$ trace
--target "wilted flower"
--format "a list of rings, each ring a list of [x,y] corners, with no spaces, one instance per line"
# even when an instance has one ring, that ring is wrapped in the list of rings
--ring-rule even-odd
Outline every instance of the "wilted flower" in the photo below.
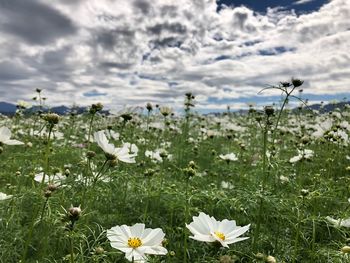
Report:
[[[2,126],[1,128],[0,126],[0,146],[1,144],[14,145],[23,145],[24,143],[17,140],[12,140],[10,139],[11,135],[11,131],[6,127]]]
[[[213,217],[201,212],[198,217],[193,217],[193,222],[186,226],[191,232],[194,235],[189,237],[198,241],[211,242],[218,242],[224,247],[228,247],[229,244],[232,244],[250,238],[248,237],[243,237],[239,238],[239,236],[243,234],[249,230],[250,224],[243,227],[237,226],[235,220],[229,220],[225,219],[222,221],[218,221]]]
[[[110,242],[112,247],[117,249],[125,253],[125,257],[130,261],[145,262],[147,259],[146,254],[161,255],[167,254],[167,249],[162,246],[163,241],[165,236],[164,232],[159,228],[154,229],[146,228],[144,224],[138,223],[130,227],[125,225],[112,227],[111,229],[107,230],[107,237]]]

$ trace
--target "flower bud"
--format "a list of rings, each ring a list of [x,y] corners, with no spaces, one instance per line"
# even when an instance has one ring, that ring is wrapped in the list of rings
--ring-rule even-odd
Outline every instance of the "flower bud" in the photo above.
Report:
[[[266,262],[269,263],[276,263],[277,262],[275,258],[276,257],[274,257],[270,255],[266,257]]]
[[[44,118],[47,122],[53,125],[58,123],[60,118],[58,114],[54,113],[49,113],[45,115]]]
[[[69,208],[68,213],[68,217],[69,215],[70,220],[74,221],[78,220],[82,212],[80,206],[78,207],[73,207]]]
[[[100,246],[95,248],[95,252],[97,255],[101,255],[104,254],[105,250],[101,247]]]
[[[346,254],[350,253],[350,246],[345,246],[341,248],[341,252],[346,253],[348,253]]]
[[[153,107],[151,103],[147,103],[146,106],[146,108],[149,112],[153,110]]]
[[[52,193],[50,190],[47,190],[44,192],[44,196],[47,198],[51,197]]]
[[[274,108],[271,106],[265,106],[264,110],[266,115],[268,116],[272,116],[274,113]]]
[[[90,159],[94,158],[96,155],[97,154],[93,151],[88,151],[86,154],[87,158]]]
[[[97,104],[92,104],[89,110],[89,111],[91,114],[95,114],[97,112],[101,111],[103,109],[103,105],[100,103],[95,103]]]
[[[302,85],[302,84],[305,82],[299,79],[296,79],[292,78],[292,83],[294,87],[298,87]]]

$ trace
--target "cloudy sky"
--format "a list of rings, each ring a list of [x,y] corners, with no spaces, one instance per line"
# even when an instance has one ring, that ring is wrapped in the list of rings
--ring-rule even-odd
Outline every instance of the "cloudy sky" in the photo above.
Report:
[[[350,0],[271,0],[267,1],[243,0],[61,0],[0,0],[0,101],[15,102],[19,100],[31,100],[37,88],[42,88],[48,104],[53,105],[71,104],[87,105],[98,101],[110,108],[116,108],[126,105],[143,105],[147,102],[180,107],[183,102],[184,94],[189,91],[196,95],[197,109],[207,111],[225,109],[228,104],[233,108],[240,108],[254,102],[260,105],[279,101],[279,93],[267,92],[259,95],[258,91],[270,84],[277,84],[294,76],[305,80],[303,96],[313,102],[350,98]]]

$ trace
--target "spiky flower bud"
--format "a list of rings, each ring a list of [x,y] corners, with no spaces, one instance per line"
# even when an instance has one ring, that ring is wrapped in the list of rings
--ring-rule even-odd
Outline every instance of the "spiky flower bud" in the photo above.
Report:
[[[92,104],[89,110],[90,113],[93,114],[94,114],[102,110],[103,108],[103,104],[99,103],[95,103],[97,104]]]
[[[145,176],[148,177],[153,176],[155,174],[155,170],[151,169],[147,169],[144,173]]]
[[[298,87],[302,85],[302,84],[305,82],[299,79],[296,79],[292,78],[292,83],[294,87]]]
[[[53,192],[49,190],[45,190],[44,194],[45,198],[47,198],[51,197],[52,193]]]
[[[282,86],[286,88],[291,86],[291,83],[289,82],[280,82]]]
[[[147,103],[146,106],[146,108],[149,112],[153,110],[153,107],[151,103]]]
[[[60,116],[58,114],[54,113],[49,113],[45,115],[44,118],[49,124],[54,125],[58,123],[60,118]]]
[[[87,158],[90,159],[94,158],[96,155],[97,154],[93,151],[88,151],[86,154]]]
[[[79,207],[70,207],[68,211],[68,216],[70,220],[74,221],[78,220],[82,212],[81,207],[80,209],[80,205]]]
[[[56,185],[52,184],[48,184],[47,189],[48,190],[52,192],[56,191],[58,187]]]
[[[266,115],[268,116],[272,116],[274,113],[274,108],[271,106],[265,106],[264,110]]]
[[[95,254],[100,255],[104,254],[105,250],[101,247],[99,246],[100,247],[96,247],[95,250]]]

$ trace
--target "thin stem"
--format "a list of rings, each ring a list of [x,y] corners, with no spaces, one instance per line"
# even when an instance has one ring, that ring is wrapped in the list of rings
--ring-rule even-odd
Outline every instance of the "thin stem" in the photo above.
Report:
[[[42,187],[44,185],[45,179],[46,174],[49,175],[49,163],[50,147],[50,143],[51,135],[53,127],[53,126],[51,123],[49,127],[49,132],[48,134],[46,147],[45,156],[45,170],[43,174],[43,177],[41,183]]]
[[[50,197],[47,197],[42,208],[40,220],[40,223],[43,219],[47,204],[48,204],[49,198]]]
[[[88,146],[87,148],[89,151],[90,147],[90,141],[92,130],[93,122],[95,115],[96,114],[92,114],[89,125],[88,137],[88,141],[87,142]]]
[[[189,208],[188,191],[189,181],[189,177],[188,175],[186,179],[185,194],[185,224],[187,223],[189,212]],[[187,251],[188,244],[187,243],[187,235],[186,228],[184,228],[184,233],[183,231],[184,237],[184,249],[183,254],[184,252],[183,258],[184,256],[183,262],[186,263],[187,263],[188,258]]]

